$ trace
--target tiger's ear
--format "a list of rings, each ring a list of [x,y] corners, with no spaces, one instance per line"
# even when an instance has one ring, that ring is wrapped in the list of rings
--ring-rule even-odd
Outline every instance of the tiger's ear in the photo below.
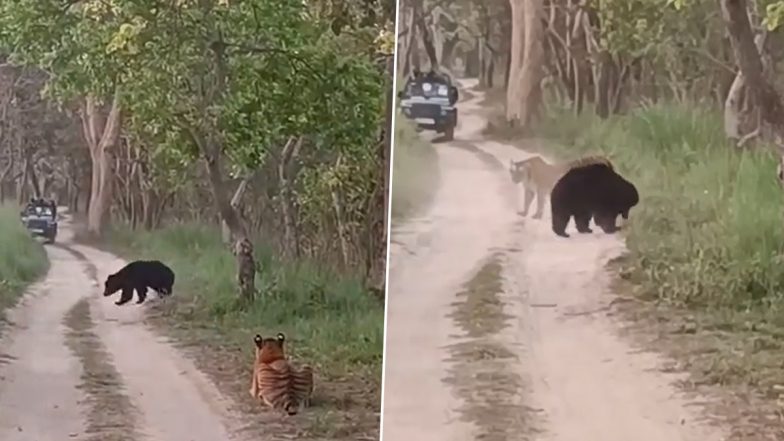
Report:
[[[260,348],[262,347],[263,339],[259,334],[256,334],[254,338],[254,342],[257,347]]]
[[[279,333],[278,332],[277,337],[278,342],[282,344],[285,340],[285,337],[283,333]]]

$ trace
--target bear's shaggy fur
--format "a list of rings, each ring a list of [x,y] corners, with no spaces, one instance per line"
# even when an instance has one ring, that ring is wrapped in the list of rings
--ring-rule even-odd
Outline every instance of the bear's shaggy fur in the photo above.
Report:
[[[605,164],[593,164],[574,168],[563,175],[553,188],[551,196],[552,229],[558,236],[569,237],[565,230],[570,218],[574,216],[576,229],[581,233],[592,233],[588,223],[592,217],[597,225],[606,233],[610,234],[617,231],[616,220],[618,214],[622,215],[624,219],[628,219],[629,210],[639,202],[639,195],[634,185],[622,177]]]
[[[109,296],[122,289],[122,295],[115,305],[123,305],[132,299],[134,290],[138,293],[137,305],[143,303],[146,299],[148,287],[163,295],[171,295],[175,277],[174,272],[167,266],[158,260],[153,261],[134,261],[128,264],[116,273],[108,276],[105,282],[104,296]]]

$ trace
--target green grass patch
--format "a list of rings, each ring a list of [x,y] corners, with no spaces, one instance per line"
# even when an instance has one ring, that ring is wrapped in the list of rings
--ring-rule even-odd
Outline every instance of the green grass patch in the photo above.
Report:
[[[45,273],[48,268],[48,261],[43,246],[33,238],[20,222],[18,207],[10,205],[0,205],[0,310],[14,305],[27,286]]]
[[[413,123],[407,119],[398,111],[395,122],[394,156],[392,182],[392,195],[391,208],[393,218],[398,219],[409,217],[419,212],[429,205],[438,186],[439,172],[436,153],[433,145],[419,136]]]
[[[128,259],[158,259],[170,266],[176,274],[173,296],[159,308],[160,316],[151,319],[179,342],[194,359],[198,367],[206,372],[226,394],[238,399],[240,408],[250,415],[259,432],[299,433],[300,439],[320,438],[361,437],[378,430],[383,349],[384,313],[383,304],[363,288],[360,278],[334,272],[315,262],[283,262],[269,249],[257,243],[255,255],[259,269],[256,282],[259,293],[255,302],[249,305],[238,302],[235,259],[221,242],[219,229],[195,224],[180,224],[149,232],[115,228],[108,234],[111,248]],[[306,419],[297,423],[281,421],[267,413],[259,415],[259,403],[247,396],[254,350],[253,335],[273,336],[279,332],[286,333],[289,356],[296,361],[312,365],[316,371],[316,397]]]

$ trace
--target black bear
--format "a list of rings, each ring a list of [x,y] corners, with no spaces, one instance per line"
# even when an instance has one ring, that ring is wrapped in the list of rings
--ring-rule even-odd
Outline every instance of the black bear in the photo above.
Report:
[[[145,302],[148,287],[163,295],[171,295],[175,277],[174,272],[167,266],[159,261],[135,261],[128,264],[116,273],[108,276],[105,282],[104,296],[109,296],[122,289],[122,295],[115,305],[123,305],[132,299],[134,290],[138,293],[137,305]]]
[[[581,233],[592,233],[588,223],[592,217],[597,225],[601,227],[604,232],[609,234],[617,231],[616,221],[618,213],[622,215],[624,219],[628,219],[629,210],[639,202],[639,195],[634,185],[622,177],[606,164],[591,164],[573,168],[563,175],[553,188],[551,196],[552,229],[558,236],[569,237],[565,230],[570,218],[574,216],[576,229]]]

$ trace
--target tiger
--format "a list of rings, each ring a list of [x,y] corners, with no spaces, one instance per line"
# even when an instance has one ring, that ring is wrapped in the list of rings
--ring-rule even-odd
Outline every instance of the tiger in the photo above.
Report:
[[[275,338],[263,338],[257,334],[254,338],[256,356],[254,363],[252,380],[249,392],[252,397],[261,401],[272,409],[285,411],[289,416],[298,414],[300,406],[309,407],[314,387],[313,374],[312,368],[308,364],[296,369],[286,358],[284,350],[285,335],[279,332]]]
[[[524,209],[520,214],[527,217],[531,203],[535,195],[537,200],[537,209],[532,217],[539,220],[542,216],[545,199],[550,193],[557,182],[566,172],[572,169],[588,165],[599,164],[604,164],[612,170],[613,166],[609,159],[603,156],[588,156],[564,163],[550,164],[539,156],[533,156],[527,159],[519,161],[510,160],[508,169],[512,182],[517,185],[522,183],[525,193]]]

